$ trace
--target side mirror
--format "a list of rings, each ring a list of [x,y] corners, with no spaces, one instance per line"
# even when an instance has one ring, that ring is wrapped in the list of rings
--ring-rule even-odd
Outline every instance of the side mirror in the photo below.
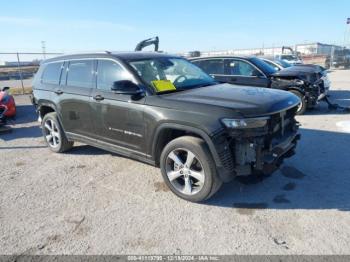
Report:
[[[4,92],[10,89],[10,87],[6,86],[8,87],[4,87],[3,86],[2,91],[4,91]]]
[[[114,82],[112,87],[111,90],[118,94],[135,95],[137,95],[143,93],[143,92],[140,87],[131,81],[129,80],[120,80],[122,81],[118,81]]]

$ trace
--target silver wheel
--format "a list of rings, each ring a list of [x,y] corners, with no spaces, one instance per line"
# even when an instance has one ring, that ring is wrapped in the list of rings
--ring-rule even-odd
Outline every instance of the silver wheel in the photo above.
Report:
[[[45,138],[50,147],[51,147],[55,148],[59,146],[60,142],[61,139],[59,130],[55,122],[51,119],[47,119],[44,124],[44,130]]]
[[[300,112],[302,110],[303,106],[303,102],[299,103],[299,104],[297,108],[297,112]]]
[[[202,165],[199,159],[190,151],[186,149],[175,149],[168,154],[166,161],[166,173],[169,180],[172,185],[175,189],[183,194],[188,195],[193,195],[199,192],[203,188],[205,177],[204,170]]]
[[[304,106],[303,103],[304,103],[302,100],[301,102],[298,106],[297,112],[299,112],[297,113],[301,112]]]

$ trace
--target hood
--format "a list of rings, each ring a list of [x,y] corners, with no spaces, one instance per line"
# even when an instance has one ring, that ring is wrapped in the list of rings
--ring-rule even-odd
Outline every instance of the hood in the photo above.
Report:
[[[322,72],[326,72],[327,70],[323,67],[319,65],[309,64],[303,64],[299,65],[294,66],[299,70],[305,70],[309,72],[315,72],[319,73]]]
[[[272,75],[274,77],[290,79],[293,78],[299,79],[313,83],[315,82],[322,76],[320,72],[316,72],[318,71],[311,67],[291,66],[293,67],[286,68],[277,72]]]
[[[194,103],[228,108],[232,109],[243,116],[247,117],[267,115],[286,110],[297,105],[300,101],[298,97],[289,92],[274,89],[253,87],[246,87],[227,84],[220,84],[211,86],[193,89],[185,91],[168,94],[161,97],[167,100],[189,103]]]
[[[306,68],[301,68],[297,66],[291,66],[293,67],[289,67],[276,72],[272,76],[284,77],[293,76],[297,76],[304,75],[312,73],[310,69],[311,68],[304,67]]]

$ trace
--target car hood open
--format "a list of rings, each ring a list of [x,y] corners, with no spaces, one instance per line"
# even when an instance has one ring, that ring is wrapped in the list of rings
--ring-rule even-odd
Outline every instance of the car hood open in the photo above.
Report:
[[[245,87],[228,84],[220,84],[211,86],[193,89],[181,92],[173,93],[163,96],[164,99],[169,100],[175,100],[183,102],[205,104],[230,108],[247,117],[267,115],[282,111],[297,105],[300,101],[298,97],[289,92],[267,88],[249,87]]]

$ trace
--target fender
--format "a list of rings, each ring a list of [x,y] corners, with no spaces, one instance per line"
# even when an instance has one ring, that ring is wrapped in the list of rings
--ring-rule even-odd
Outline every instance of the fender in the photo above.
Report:
[[[155,134],[153,138],[152,151],[152,156],[155,158],[158,141],[159,136],[162,130],[167,129],[174,129],[183,131],[187,131],[195,134],[202,138],[207,144],[215,162],[217,167],[221,167],[222,165],[219,156],[213,143],[211,139],[208,134],[204,131],[198,128],[179,124],[173,123],[161,123],[157,128],[155,132]]]
[[[37,101],[37,111],[39,114],[41,110],[41,106],[42,107],[44,106],[52,108],[55,112],[57,112],[57,108],[55,104],[52,102],[48,100],[42,99],[41,99]]]
[[[42,99],[37,102],[37,111],[39,115],[39,116],[41,119],[40,108],[43,106],[49,107],[53,109],[57,114],[58,119],[61,126],[65,133],[66,131],[66,130],[63,124],[63,123],[60,113],[59,115],[59,110],[57,110],[57,106],[53,103],[47,100],[43,99]]]

